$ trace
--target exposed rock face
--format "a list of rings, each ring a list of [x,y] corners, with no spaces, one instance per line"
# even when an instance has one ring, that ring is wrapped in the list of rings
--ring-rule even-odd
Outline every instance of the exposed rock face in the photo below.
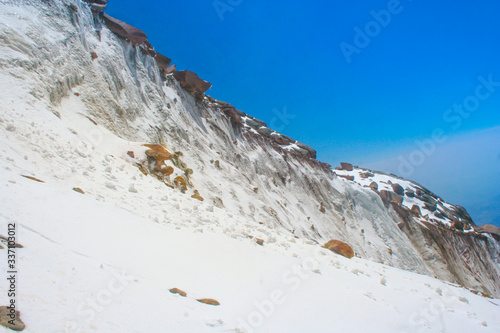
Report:
[[[144,43],[147,39],[147,35],[143,31],[116,19],[112,17],[107,14],[102,14],[107,27],[113,32],[118,35],[122,37],[131,41],[135,45],[139,45]]]
[[[158,65],[158,66],[163,73],[164,75],[169,74],[169,68],[171,61],[169,58],[159,53],[156,53],[155,59]]]
[[[485,225],[477,227],[476,226],[476,231],[480,232],[481,233],[486,233],[493,234],[499,236],[500,236],[500,227],[499,227],[492,225]]]
[[[199,100],[179,87],[172,74],[162,81],[156,64],[142,52],[114,36],[107,39],[109,50],[117,50],[112,54],[99,52],[99,61],[89,62],[89,54],[92,50],[78,36],[82,35],[96,45],[100,42],[95,33],[97,27],[89,10],[79,11],[78,15],[86,15],[79,26],[71,22],[75,13],[64,4],[58,17],[42,17],[30,27],[33,35],[23,37],[23,41],[12,40],[12,54],[24,50],[21,55],[6,62],[19,76],[19,88],[29,96],[31,91],[39,92],[46,103],[56,110],[63,99],[74,94],[73,88],[77,87],[87,111],[86,117],[129,142],[157,142],[160,135],[169,146],[188,155],[190,160],[198,162],[196,186],[206,197],[205,201],[247,221],[263,221],[277,233],[292,233],[297,237],[321,243],[330,239],[346,239],[360,257],[418,273],[434,276],[500,297],[499,273],[489,248],[491,234],[480,234],[473,231],[474,224],[464,209],[447,203],[418,184],[370,170],[359,169],[347,164],[335,173],[355,177],[356,182],[347,182],[334,175],[330,167],[312,158],[309,150],[298,145],[291,139],[275,132],[268,136],[258,133],[259,129],[269,127],[264,123],[234,108],[221,108],[227,104],[206,96]],[[36,25],[43,23],[50,32],[58,30],[62,37],[54,40],[37,32]],[[35,73],[23,67],[24,59],[34,64],[44,63],[48,69]],[[398,197],[389,183],[399,183],[405,190],[405,198]],[[47,12],[48,1],[30,1],[30,5]],[[181,176],[174,183],[185,191],[189,183]],[[33,107],[24,101],[18,101],[23,113]],[[8,38],[10,31],[0,24],[0,33]],[[421,213],[411,210],[414,202],[418,203]],[[372,182],[377,185],[378,192],[368,188]],[[152,56],[154,50],[146,45],[145,51]],[[414,190],[415,198],[410,199],[408,188]],[[144,174],[148,174],[147,168],[137,165]],[[155,156],[150,155],[151,163],[156,166]],[[218,184],[224,184],[228,190],[223,192]],[[53,1],[50,6],[62,6],[59,2]],[[324,214],[317,208],[323,202]],[[119,24],[117,31],[127,32]],[[70,174],[72,169],[63,169],[65,173]],[[314,221],[314,231],[308,218]],[[250,199],[242,201],[241,194]],[[129,163],[138,163],[127,157]],[[453,219],[459,222],[452,227]]]
[[[185,70],[183,71],[176,71],[173,76],[178,80],[182,87],[188,91],[193,92],[204,93],[211,87],[210,83],[206,81],[201,79],[198,75],[190,71]]]
[[[323,247],[330,250],[331,251],[341,255],[348,258],[352,258],[354,256],[354,252],[352,248],[346,243],[338,240],[329,240]]]

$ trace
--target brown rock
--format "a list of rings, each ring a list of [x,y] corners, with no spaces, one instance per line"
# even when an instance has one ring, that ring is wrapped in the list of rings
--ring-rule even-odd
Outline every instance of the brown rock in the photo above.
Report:
[[[196,301],[209,305],[217,306],[221,304],[216,300],[212,299],[205,298],[207,299],[199,299]]]
[[[373,173],[369,172],[362,172],[359,174],[361,178],[365,179],[366,178],[373,177],[374,175]]]
[[[73,188],[74,191],[82,194],[85,194],[85,192],[81,189],[77,187]]]
[[[146,155],[153,158],[157,161],[164,161],[169,160],[172,158],[172,154],[166,150],[163,146],[156,144],[147,144],[143,145],[151,149],[146,151]]]
[[[135,153],[132,151],[128,151],[127,154],[129,156],[132,158],[135,158]]]
[[[391,184],[392,187],[394,192],[399,195],[403,196],[404,194],[404,190],[402,186],[396,183]]]
[[[175,185],[180,187],[182,192],[184,193],[187,189],[187,183],[183,176],[177,176],[174,181]]]
[[[143,31],[116,19],[112,17],[107,14],[103,14],[104,21],[109,29],[114,33],[122,37],[131,41],[135,45],[139,45],[144,43],[147,39],[147,35]]]
[[[173,288],[169,290],[170,292],[174,294],[178,294],[183,297],[186,297],[187,295],[187,293],[177,288]]]
[[[419,206],[414,204],[411,209],[411,211],[420,216],[421,216],[421,210]]]
[[[257,244],[263,246],[264,242],[264,240],[259,238],[255,238]]]
[[[338,240],[331,240],[326,243],[323,247],[330,250],[331,251],[344,256],[348,258],[352,258],[354,256],[354,252],[352,248],[346,243]]]
[[[6,306],[0,306],[0,325],[4,326],[11,329],[15,331],[22,331],[25,329],[25,325],[20,318],[20,312],[16,310],[12,310]],[[11,318],[10,315],[14,315],[14,318]]]
[[[323,203],[321,203],[319,209],[321,213],[326,213],[326,210],[324,206],[323,207]]]
[[[175,64],[170,66],[169,66],[166,71],[165,73],[166,75],[171,74],[175,72],[176,72],[176,66]]]
[[[194,92],[205,93],[212,85],[208,82],[199,78],[199,76],[193,72],[185,70],[183,71],[178,71],[174,72],[174,76],[179,82],[182,88],[190,92]]]
[[[378,184],[376,182],[372,181],[369,186],[370,188],[374,190],[378,190]]]
[[[168,74],[167,72],[169,68],[170,62],[171,64],[171,59],[159,53],[156,53],[156,55],[155,59],[160,70],[164,75]]]
[[[346,179],[352,181],[354,181],[355,177],[351,175],[338,175],[338,176]]]
[[[43,183],[45,182],[41,180],[31,176],[21,175],[22,177],[38,182]]]
[[[195,193],[190,197],[196,199],[200,201],[204,201],[204,198],[197,192],[199,191],[195,191]]]
[[[380,197],[386,202],[393,202],[399,205],[401,205],[403,200],[403,197],[391,191],[383,190],[382,189],[379,193]]]
[[[342,170],[351,171],[353,171],[353,165],[349,163],[344,162],[340,162]]]
[[[486,233],[495,234],[499,236],[500,236],[500,227],[499,227],[492,225],[487,224],[482,226],[476,227],[476,231],[480,232],[481,233]]]

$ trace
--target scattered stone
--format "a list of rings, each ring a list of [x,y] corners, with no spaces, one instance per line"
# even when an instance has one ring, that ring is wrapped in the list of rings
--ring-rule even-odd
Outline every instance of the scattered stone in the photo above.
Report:
[[[135,153],[132,151],[128,151],[127,154],[129,156],[132,158],[135,158]]]
[[[354,181],[355,177],[352,175],[338,175],[338,176],[346,179],[350,181]]]
[[[6,130],[12,132],[16,131],[16,127],[14,125],[10,124],[8,126],[7,124]]]
[[[263,246],[264,242],[264,240],[259,238],[255,238],[257,244]]]
[[[361,178],[365,179],[366,178],[373,177],[374,175],[373,173],[369,172],[362,172],[359,174]]]
[[[176,288],[169,289],[169,291],[174,294],[177,294],[183,297],[186,297],[187,295],[187,293],[177,288]]]
[[[80,193],[81,194],[85,194],[85,192],[80,188],[77,187],[73,188],[74,191]]]
[[[204,199],[199,193],[196,189],[195,192],[191,197],[192,198],[196,199],[200,201],[204,201]]]
[[[181,192],[184,193],[187,191],[187,183],[184,177],[180,176],[177,176],[174,181],[175,185],[181,188]]]
[[[41,180],[31,176],[21,175],[22,177],[38,182],[43,183],[45,182]]]
[[[391,191],[383,190],[382,189],[379,193],[380,197],[386,202],[391,202],[401,205],[403,201],[403,197]]]
[[[420,216],[421,216],[421,210],[419,206],[415,204],[414,204],[411,209],[411,211]]]
[[[96,52],[92,52],[90,53],[91,55],[92,60],[94,60],[98,58],[98,56]]]
[[[137,165],[138,167],[142,174],[143,173],[146,177],[149,173],[148,172],[142,165],[138,164]]]
[[[4,326],[11,329],[15,331],[22,331],[25,329],[25,325],[20,318],[20,312],[16,310],[11,309],[6,306],[0,306],[0,325]],[[14,318],[9,317],[12,315]]]
[[[87,116],[87,119],[91,121],[93,124],[97,126],[98,125],[96,121],[91,118]]]
[[[405,191],[405,195],[410,198],[414,198],[415,196],[415,192],[411,191],[413,190],[408,189]]]
[[[73,94],[78,97],[80,96],[80,93],[76,92]]]
[[[354,257],[354,252],[352,248],[346,243],[338,240],[331,240],[326,243],[323,247],[330,250],[331,251],[346,257],[350,259],[350,258]]]
[[[403,196],[404,194],[404,190],[402,186],[396,183],[394,183],[391,185],[394,192],[399,195]]]
[[[369,186],[370,188],[374,190],[378,190],[378,184],[376,182],[372,181]]]
[[[220,304],[217,300],[211,299],[198,299],[197,301],[201,303],[207,304],[208,305],[219,306]]]
[[[343,162],[339,163],[341,164],[341,168],[343,168],[341,170],[349,171],[353,171],[353,165],[349,163]]]
[[[326,210],[324,206],[323,207],[323,202],[321,202],[319,209],[321,213],[326,213]]]

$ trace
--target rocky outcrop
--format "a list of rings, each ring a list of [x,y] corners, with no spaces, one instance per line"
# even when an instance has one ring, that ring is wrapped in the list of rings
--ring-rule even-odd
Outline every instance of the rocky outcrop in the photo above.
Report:
[[[180,82],[181,87],[190,92],[195,93],[205,93],[212,85],[208,82],[201,79],[196,73],[186,70],[181,71],[177,71],[173,74],[175,78]]]
[[[353,171],[353,165],[349,163],[343,162],[339,163],[341,164],[341,170],[349,171]]]
[[[147,41],[147,35],[141,30],[116,19],[104,13],[103,18],[107,26],[111,31],[119,36],[128,40],[134,45],[140,45]]]
[[[157,63],[159,68],[163,75],[165,75],[169,74],[169,68],[171,61],[171,59],[159,53],[156,53],[156,56],[153,58],[155,59]]]
[[[482,233],[488,233],[494,235],[496,235],[500,237],[500,227],[499,227],[492,225],[486,224],[488,225],[479,226],[475,228],[476,231]]]

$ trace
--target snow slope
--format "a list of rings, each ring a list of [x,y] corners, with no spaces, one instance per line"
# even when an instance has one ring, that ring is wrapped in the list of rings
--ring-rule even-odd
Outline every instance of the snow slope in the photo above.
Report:
[[[235,127],[215,106],[197,102],[170,76],[164,84],[154,60],[104,28],[99,39],[90,9],[80,1],[0,1],[0,184],[1,188],[0,234],[6,233],[8,223],[18,223],[19,260],[19,308],[28,332],[322,332],[337,330],[349,332],[374,331],[402,332],[437,331],[489,332],[498,326],[498,301],[478,296],[461,287],[429,277],[435,276],[498,296],[498,271],[484,240],[477,239],[456,253],[467,253],[467,261],[441,259],[439,251],[419,238],[411,238],[397,226],[405,222],[372,191],[339,178],[316,161],[292,155],[247,130]],[[147,166],[144,143],[161,143],[172,152],[183,152],[179,162],[167,161],[176,171],[163,182],[140,171],[137,164]],[[332,238],[348,241],[358,256],[349,260],[322,249],[320,245]],[[191,168],[187,192],[168,187],[175,176],[186,176]],[[195,299],[208,297],[221,301],[218,307],[201,304]],[[174,286],[189,293],[186,299],[168,292]],[[204,199],[203,203],[190,197],[196,189]],[[36,177],[46,183],[38,183],[20,175]],[[66,6],[71,3],[79,7],[76,13]],[[96,52],[99,57],[92,62],[89,52]],[[264,240],[264,246],[257,245],[255,237]],[[71,190],[80,187],[85,195]]]

